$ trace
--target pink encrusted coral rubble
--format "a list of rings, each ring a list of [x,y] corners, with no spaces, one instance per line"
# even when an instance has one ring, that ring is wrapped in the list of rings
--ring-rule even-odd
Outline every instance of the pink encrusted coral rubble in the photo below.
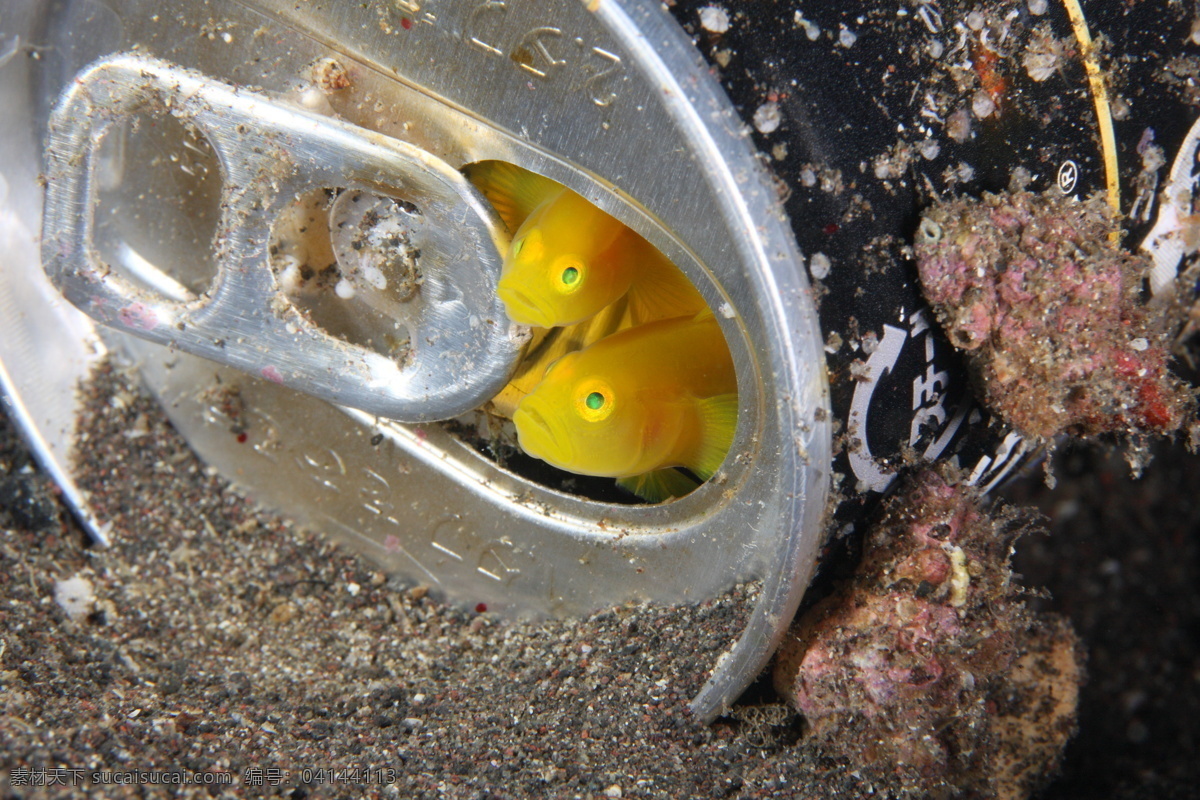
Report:
[[[948,201],[929,210],[920,225],[914,246],[922,285],[952,343],[968,353],[981,401],[1024,435],[1047,439],[1064,432],[1088,436],[1108,432],[1169,434],[1179,429],[1192,413],[1193,396],[1168,370],[1170,331],[1166,316],[1149,311],[1138,296],[1148,264],[1143,258],[1119,247],[1119,222],[1099,196],[1083,201],[1053,193],[1014,192]]]
[[[808,733],[833,757],[841,758],[894,795],[920,797],[1024,797],[1053,773],[1073,727],[1081,670],[1076,638],[1065,621],[1028,612],[1012,583],[1008,561],[1011,544],[1030,524],[1013,513],[986,514],[971,488],[953,486],[933,471],[916,476],[888,505],[882,520],[869,532],[865,555],[855,577],[800,617],[778,657],[774,685],[806,719]]]

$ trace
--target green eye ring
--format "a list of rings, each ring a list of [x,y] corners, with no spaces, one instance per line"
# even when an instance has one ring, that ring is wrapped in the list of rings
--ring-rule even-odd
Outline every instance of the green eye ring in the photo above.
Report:
[[[572,254],[559,257],[547,264],[546,278],[550,283],[551,287],[561,295],[571,295],[581,290],[588,281],[585,262],[577,256]]]
[[[511,258],[515,258],[518,257],[525,243],[525,237],[521,238],[512,243],[511,250]]]
[[[614,394],[610,386],[604,381],[592,379],[579,386],[575,402],[576,411],[585,422],[598,422],[604,420],[612,414],[615,407]]]

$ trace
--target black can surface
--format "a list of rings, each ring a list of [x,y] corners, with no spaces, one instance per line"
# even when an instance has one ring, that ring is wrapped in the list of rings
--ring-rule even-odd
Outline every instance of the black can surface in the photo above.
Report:
[[[1200,45],[1195,19],[1186,8],[1067,0],[973,3],[940,2],[784,4],[770,2],[716,3],[686,0],[672,10],[707,55],[773,169],[817,292],[835,417],[844,433],[835,463],[843,496],[837,518],[849,522],[891,485],[900,466],[915,459],[953,459],[974,485],[991,489],[1028,456],[1032,446],[973,402],[969,374],[923,300],[910,246],[923,209],[942,198],[1019,189],[1083,198],[1097,192],[1126,217],[1126,248],[1147,241],[1173,158],[1192,159]]]

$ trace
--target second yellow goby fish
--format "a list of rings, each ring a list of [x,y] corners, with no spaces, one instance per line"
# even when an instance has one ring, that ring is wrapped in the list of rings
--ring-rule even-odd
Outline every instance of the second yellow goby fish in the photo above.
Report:
[[[660,319],[695,314],[706,306],[703,298],[683,273],[644,238],[573,191],[552,180],[504,162],[486,161],[469,166],[465,173],[495,207],[513,234],[497,290],[511,319],[519,323],[547,328],[571,325],[586,320],[619,299],[628,296],[630,324],[636,325]]]
[[[615,333],[579,351],[563,356],[548,369],[543,380],[520,402],[513,417],[522,450],[555,466],[579,474],[617,478],[620,484],[653,503],[684,494],[696,483],[674,468],[682,466],[704,481],[718,469],[732,443],[737,421],[737,390],[733,363],[727,343],[712,313],[706,309],[698,315],[659,321]]]

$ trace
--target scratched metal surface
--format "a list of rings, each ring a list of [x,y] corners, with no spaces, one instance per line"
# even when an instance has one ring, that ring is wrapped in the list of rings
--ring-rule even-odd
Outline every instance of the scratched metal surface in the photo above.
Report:
[[[408,428],[341,411],[181,356],[114,338],[113,345],[141,360],[146,380],[200,452],[257,496],[352,540],[382,563],[462,600],[541,613],[566,613],[622,597],[698,598],[737,577],[770,577],[764,609],[784,614],[807,579],[814,539],[778,539],[782,527],[814,530],[822,476],[811,470],[798,485],[771,484],[772,464],[821,450],[827,430],[804,417],[805,399],[823,404],[810,318],[788,327],[787,316],[805,303],[794,250],[766,247],[787,231],[746,150],[729,144],[747,135],[736,113],[712,99],[705,72],[652,5],[628,18],[612,11],[639,5],[567,3],[537,6],[496,0],[424,0],[346,10],[342,3],[208,3],[203,15],[136,2],[10,0],[0,21],[0,97],[12,112],[1,119],[0,240],[8,257],[0,276],[0,377],[18,416],[67,493],[85,510],[64,467],[74,411],[68,392],[102,347],[89,339],[90,323],[56,298],[33,265],[39,209],[35,166],[47,103],[92,59],[137,44],[156,56],[302,103],[312,100],[311,64],[332,55],[353,68],[353,87],[321,99],[343,119],[422,146],[454,165],[489,157],[512,159],[573,186],[650,238],[682,266],[716,307],[726,302],[745,406],[729,482],[746,504],[731,504],[712,487],[666,510],[609,507],[533,486],[487,461],[440,428]],[[853,181],[870,214],[850,214],[853,195],[794,190],[785,203],[803,249],[832,258],[820,320],[825,332],[875,331],[879,344],[870,354],[847,347],[829,357],[835,418],[862,432],[866,447],[843,449],[834,469],[848,477],[840,517],[852,522],[879,492],[906,447],[959,460],[981,485],[993,484],[1019,461],[1016,443],[968,405],[965,375],[946,342],[922,313],[911,264],[900,248],[930,192],[1002,190],[1016,165],[1032,170],[1035,190],[1059,185],[1067,194],[1091,191],[1103,184],[1102,160],[1081,65],[1068,63],[1052,83],[1022,88],[1041,115],[1010,115],[965,143],[942,141],[939,155],[888,181],[871,181],[872,165],[901,139],[936,134],[925,107],[931,41],[954,45],[960,9],[953,3],[904,5],[905,14],[862,3],[813,5],[803,12],[830,35],[807,41],[791,7],[748,1],[723,39],[699,32],[695,19],[708,0],[679,0],[672,9],[708,53],[727,48],[738,59],[721,78],[745,120],[775,91],[785,120],[776,134],[749,133],[764,152],[785,141],[792,155],[772,166],[791,188],[805,187],[804,165],[822,161]],[[1137,88],[1133,113],[1117,129],[1121,188],[1138,239],[1165,214],[1139,161],[1147,141],[1161,143],[1172,161],[1171,180],[1190,190],[1196,133],[1173,88],[1156,75],[1161,58],[1124,59],[1123,86]],[[1118,53],[1172,52],[1190,35],[1185,15],[1161,15],[1150,6],[1092,3],[1087,17]],[[156,232],[175,224],[188,231],[163,250],[211,240],[205,212],[183,217],[162,213]],[[212,391],[219,380],[244,390],[245,410],[235,426]],[[805,340],[790,359],[772,362],[773,335]],[[677,55],[663,75],[636,49],[642,45]],[[1072,36],[1064,8],[1052,2],[1046,19],[1058,37]],[[976,166],[973,180],[948,185],[945,170],[963,161]],[[752,636],[770,637],[779,625],[764,611]],[[874,380],[849,380],[849,364],[861,357]],[[714,127],[724,146],[687,135]],[[774,390],[787,381],[806,387],[801,397]],[[758,507],[783,497],[793,504],[781,513]],[[738,271],[757,260],[777,267],[748,275]],[[853,47],[840,45],[842,29],[856,34]],[[34,43],[40,60],[15,56]],[[740,226],[757,229],[747,240],[730,232]],[[792,429],[801,433],[798,443],[774,435]],[[745,203],[741,217],[720,202]],[[750,650],[762,654],[770,643],[762,637]]]
[[[35,102],[29,90],[39,66],[24,55],[41,10],[37,3],[16,1],[6,4],[0,24],[0,103],[5,110],[0,120],[0,203],[0,356],[0,395],[48,472],[58,483],[68,501],[80,511],[81,520],[97,538],[104,539],[103,525],[91,516],[66,466],[75,425],[74,387],[86,376],[93,360],[103,351],[95,343],[90,320],[60,298],[38,267],[38,232],[40,225],[41,191],[37,181],[39,167],[37,131],[31,127]]]
[[[533,168],[578,190],[642,233],[681,265],[720,314],[737,365],[741,402],[738,434],[722,476],[681,501],[657,507],[603,503],[542,486],[498,466],[439,425],[405,426],[335,407],[264,381],[135,339],[105,333],[105,343],[136,361],[147,385],[200,454],[257,499],[348,540],[387,568],[429,585],[450,599],[516,613],[581,613],[623,599],[700,600],[740,580],[759,579],[762,596],[748,627],[695,704],[704,717],[713,714],[757,674],[787,624],[813,568],[828,480],[830,430],[817,324],[800,258],[773,188],[755,159],[741,123],[676,25],[653,3],[605,3],[593,8],[572,0],[540,5],[467,0],[346,7],[345,3],[207,3],[203,15],[135,0],[54,5],[29,35],[51,43],[26,81],[34,96],[33,118],[40,126],[54,97],[93,59],[137,45],[140,52],[305,106],[315,102],[352,123],[418,145],[455,167],[478,159],[502,158]],[[153,169],[197,156],[135,131],[129,153],[108,176],[103,218],[111,241],[144,243],[145,231],[160,231],[158,258],[212,239],[212,209],[188,204],[213,193],[174,186],[156,199]],[[314,99],[313,64],[334,57],[351,75],[350,86]],[[238,396],[237,420],[230,418],[229,389]],[[45,131],[38,127],[26,145],[26,157]]]
[[[139,53],[123,53],[101,59],[78,74],[51,114],[46,150],[42,254],[44,270],[65,298],[105,326],[257,375],[333,403],[408,422],[450,419],[485,404],[509,382],[529,334],[509,322],[496,290],[507,240],[497,214],[458,170],[416,146],[379,136],[325,114],[308,111]],[[159,208],[127,209],[128,195],[167,205],[154,177],[136,173],[143,128],[161,131],[170,124],[193,152],[206,142],[217,162],[205,177],[221,177],[216,247],[148,255],[129,243],[124,227],[143,229]],[[379,318],[375,338],[351,337],[347,325],[330,332],[336,308],[319,319],[295,306],[311,295],[284,276],[299,271],[300,258],[279,255],[287,245],[316,249],[309,241],[322,227],[328,232],[341,274],[343,317]],[[388,293],[388,278],[379,270],[374,282],[362,275],[360,256],[374,253],[391,259],[401,248],[370,247],[371,235],[406,240],[420,256],[420,288],[400,302],[395,293],[405,285],[398,268]],[[156,261],[187,264],[180,278],[202,272],[188,260],[209,264],[215,273],[194,291],[154,265]],[[323,198],[326,186],[344,189],[327,212],[319,200],[300,204],[310,216],[289,226],[298,198]],[[184,191],[180,213],[213,199],[205,192]],[[397,195],[421,213],[408,214],[390,196]],[[170,136],[155,140],[163,150],[174,151]],[[313,231],[309,238],[291,232],[297,226]]]

